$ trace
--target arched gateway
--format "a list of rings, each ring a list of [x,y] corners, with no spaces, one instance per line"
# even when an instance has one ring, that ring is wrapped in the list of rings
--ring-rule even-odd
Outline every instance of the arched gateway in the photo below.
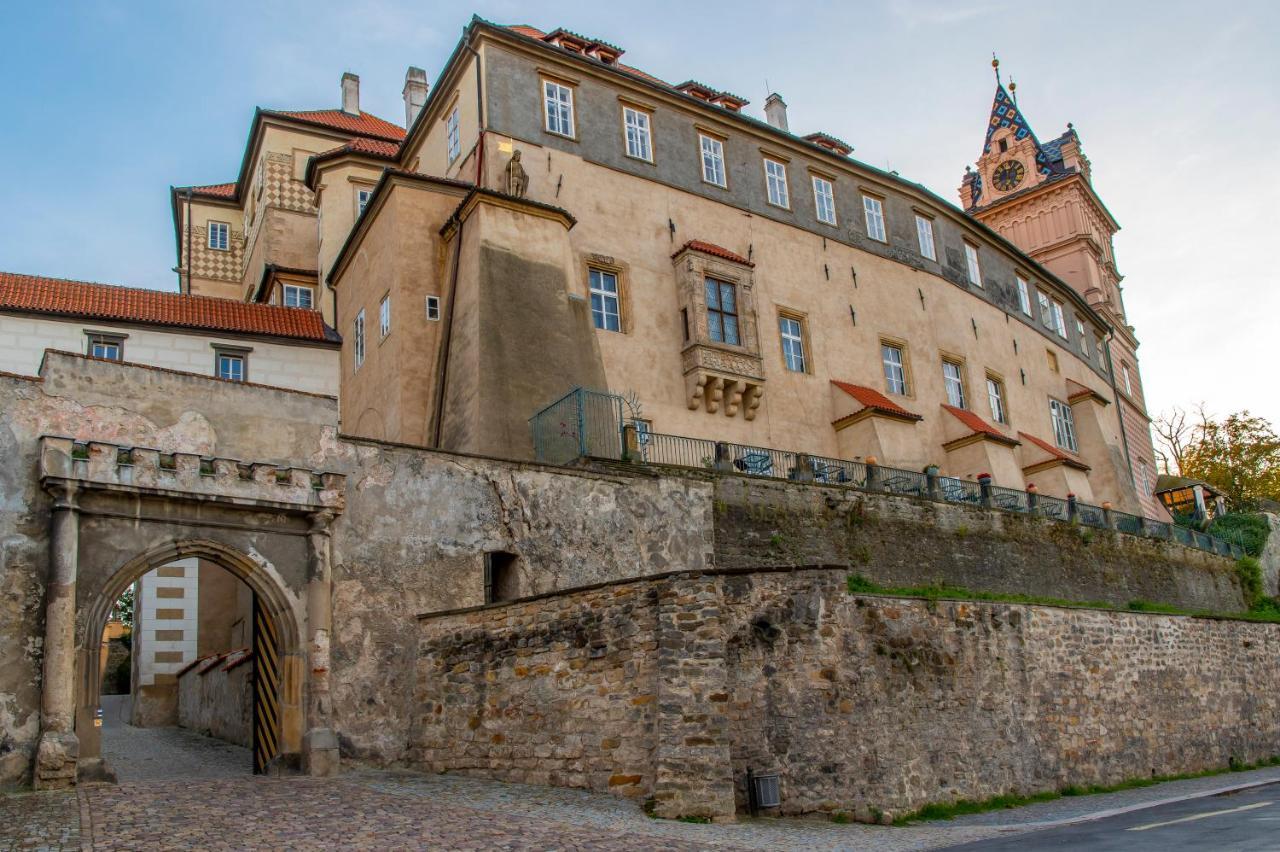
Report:
[[[180,559],[199,557],[228,571],[253,590],[260,635],[272,634],[275,669],[264,674],[267,734],[256,749],[256,764],[270,759],[299,764],[304,771],[321,776],[337,771],[338,755],[328,691],[331,572],[329,526],[343,507],[343,476],[178,453],[167,455],[148,449],[46,436],[41,438],[41,484],[53,496],[40,739],[33,782],[39,789],[74,785],[79,761],[100,756],[99,732],[93,725],[101,678],[98,643],[113,603],[127,587],[148,571]]]

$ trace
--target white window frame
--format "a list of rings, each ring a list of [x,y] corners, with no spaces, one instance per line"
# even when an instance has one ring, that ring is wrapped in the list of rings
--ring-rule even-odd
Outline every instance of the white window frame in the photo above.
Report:
[[[623,109],[624,127],[624,137],[627,156],[646,162],[654,163],[651,123],[651,115],[646,111],[633,107],[624,105]]]
[[[122,362],[124,353],[124,335],[117,336],[95,332],[88,332],[87,353],[89,357]],[[114,347],[116,355],[100,354],[96,351],[101,346],[104,350]]]
[[[942,364],[944,383],[944,389],[948,404],[961,409],[967,409],[965,394],[963,365],[959,362],[948,359],[943,359]]]
[[[1121,367],[1122,369],[1122,377],[1126,395],[1133,398],[1133,392],[1129,366],[1127,363],[1122,361]]]
[[[1050,397],[1050,411],[1055,443],[1061,448],[1074,453],[1078,453],[1078,446],[1075,433],[1073,412],[1068,404],[1054,398]]]
[[[1007,405],[1004,399],[1004,390],[1003,383],[998,379],[988,376],[986,380],[989,404],[994,422],[1007,425],[1008,421]]]
[[[968,279],[970,283],[978,287],[983,287],[981,276],[981,266],[977,246],[967,241],[964,244],[965,248],[966,266]]]
[[[447,161],[450,166],[460,155],[459,107],[455,105],[446,118]]]
[[[374,192],[374,187],[370,186],[357,186],[355,195],[356,205],[356,212],[357,218],[362,215],[368,204]]]
[[[906,356],[905,349],[898,345],[881,341],[881,345],[883,369],[887,392],[903,396],[909,395],[909,387],[906,366]],[[890,353],[895,354],[896,358],[890,357]]]
[[[936,261],[936,249],[932,219],[917,213],[915,217],[920,254],[926,259]]]
[[[824,178],[814,175],[812,181],[815,203],[815,215],[818,221],[833,226],[837,226],[837,216],[834,198],[834,187],[832,182]]]
[[[391,330],[391,298],[388,293],[381,298],[379,305],[379,320],[380,338],[386,338],[389,334]]]
[[[1029,295],[1029,282],[1019,274],[1015,276],[1018,294],[1020,310],[1027,316],[1032,316],[1032,308]]]
[[[1052,311],[1054,326],[1054,331],[1064,340],[1068,339],[1067,329],[1065,323],[1065,317],[1063,309],[1063,304],[1056,299],[1052,299]]]
[[[1085,327],[1083,320],[1077,315],[1075,319],[1076,329],[1079,336],[1079,343],[1083,356],[1087,359],[1091,358],[1091,354]]]
[[[882,201],[878,198],[866,194],[862,195],[867,237],[882,242],[887,242],[887,233]]]
[[[787,183],[786,164],[766,157],[763,162],[766,179],[767,197],[769,204],[786,209],[790,209],[788,184]]]
[[[621,315],[622,300],[619,274],[615,271],[592,266],[588,268],[588,284],[593,327],[600,330],[622,332]],[[607,281],[612,281],[612,291],[607,286]]]
[[[427,295],[425,300],[426,318],[429,321],[439,321],[441,318],[441,308],[440,297],[436,295]]]
[[[228,381],[243,382],[247,381],[247,358],[243,353],[215,350],[215,376],[220,379]],[[228,363],[239,363],[239,376],[224,374],[224,361]]]
[[[1039,318],[1042,325],[1051,330],[1053,329],[1053,320],[1051,302],[1050,298],[1042,290],[1037,290],[1037,298],[1039,310]]]
[[[727,172],[725,164],[723,141],[715,137],[699,133],[699,143],[701,155],[702,180],[706,183],[727,189]]]
[[[779,329],[781,345],[785,367],[789,372],[807,373],[807,364],[804,340],[804,325],[802,319],[782,313],[779,317]]]
[[[353,355],[354,369],[358,370],[363,364],[365,360],[365,312],[362,308],[357,314],[353,323]]]
[[[282,304],[286,307],[290,307],[304,309],[314,309],[314,288],[304,285],[284,284],[282,288]],[[305,305],[301,304],[298,294],[306,293]],[[293,296],[291,305],[291,294]]]
[[[554,80],[542,79],[542,85],[544,112],[544,128],[546,132],[576,140],[573,88]]]
[[[208,239],[207,244],[209,249],[217,251],[230,251],[230,224],[225,222],[215,221],[208,221],[207,230]],[[216,234],[220,234],[220,237],[215,237]]]

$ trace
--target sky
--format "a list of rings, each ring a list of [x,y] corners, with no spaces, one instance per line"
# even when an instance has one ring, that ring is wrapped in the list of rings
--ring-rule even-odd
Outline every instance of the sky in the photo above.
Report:
[[[1093,167],[1093,186],[1123,228],[1114,240],[1129,321],[1136,327],[1150,413],[1202,403],[1218,416],[1246,408],[1280,425],[1280,274],[1270,254],[1280,240],[1275,203],[1280,194],[1280,49],[1280,2],[1076,2],[1068,5],[1002,0],[869,0],[843,3],[647,2],[643,4],[362,0],[221,3],[73,2],[15,4],[5,12],[6,48],[0,52],[0,161],[9,163],[0,193],[0,270],[176,290],[174,234],[167,187],[235,180],[255,106],[289,109],[337,108],[341,73],[360,74],[362,108],[400,124],[405,119],[401,92],[406,66],[421,66],[433,82],[473,13],[497,23],[528,23],[548,31],[560,25],[624,48],[625,61],[673,83],[692,78],[752,100],[745,111],[759,117],[769,87],[784,95],[794,132],[824,131],[854,144],[856,160],[900,172],[953,202],[965,167],[979,156],[994,89],[990,55],[998,52],[1003,75],[1017,79],[1020,107],[1040,139],[1053,138],[1073,122]]]

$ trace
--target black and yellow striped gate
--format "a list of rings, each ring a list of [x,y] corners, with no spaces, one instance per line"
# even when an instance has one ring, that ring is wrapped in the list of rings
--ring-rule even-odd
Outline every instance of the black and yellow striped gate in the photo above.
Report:
[[[253,770],[255,774],[265,774],[268,764],[279,754],[281,733],[280,694],[281,672],[278,636],[275,623],[256,594],[254,600],[253,643],[254,671],[253,717]]]

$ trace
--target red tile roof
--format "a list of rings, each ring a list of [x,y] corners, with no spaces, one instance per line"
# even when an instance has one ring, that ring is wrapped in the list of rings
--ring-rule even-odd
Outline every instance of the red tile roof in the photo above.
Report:
[[[690,240],[671,256],[674,258],[686,250],[692,250],[711,255],[750,267],[754,266],[753,262],[730,250],[714,244],[699,240]]]
[[[874,389],[836,380],[831,380],[832,384],[852,397],[866,408],[893,416],[919,421],[924,420],[922,416],[910,411],[895,403],[882,393]]]
[[[339,130],[362,136],[399,142],[404,138],[406,129],[366,112],[362,112],[357,116],[336,109],[306,111],[262,110],[263,114],[279,116],[307,123]]]
[[[242,302],[233,300],[10,273],[0,272],[0,311],[15,311],[190,328],[218,332],[244,333],[332,343],[340,342],[338,334],[326,326],[319,311]]]
[[[1011,445],[1015,445],[1019,442],[1006,434],[971,411],[946,404],[942,404],[942,408],[955,417],[967,428],[976,434],[981,434]]]
[[[193,195],[199,195],[230,199],[234,197],[236,190],[236,182],[222,184],[186,187],[182,189],[189,189]]]
[[[1054,458],[1062,461],[1068,465],[1086,471],[1090,469],[1088,465],[1084,464],[1079,458],[1037,437],[1025,432],[1018,432],[1020,437],[1038,447]]]
[[[1071,379],[1066,379],[1066,386],[1069,393],[1068,399],[1071,403],[1084,398],[1093,398],[1105,405],[1111,402],[1093,389]]]

